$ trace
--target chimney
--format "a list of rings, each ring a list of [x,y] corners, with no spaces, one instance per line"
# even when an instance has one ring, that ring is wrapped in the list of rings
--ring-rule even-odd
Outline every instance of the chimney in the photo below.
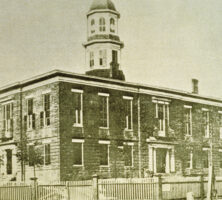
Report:
[[[198,80],[196,79],[192,79],[192,93],[194,94],[198,94],[199,93],[198,84]]]

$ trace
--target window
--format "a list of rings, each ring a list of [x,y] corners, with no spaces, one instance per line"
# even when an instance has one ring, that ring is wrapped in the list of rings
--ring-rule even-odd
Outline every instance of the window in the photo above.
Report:
[[[186,164],[186,168],[191,169],[193,169],[193,153],[194,152],[190,151],[189,150]]]
[[[116,64],[117,62],[118,64],[118,52],[114,50],[112,50],[112,62]]]
[[[73,165],[76,166],[83,166],[83,146],[84,140],[82,139],[72,139],[73,147]]]
[[[74,125],[77,126],[82,126],[83,124],[83,90],[75,89],[70,90],[72,91],[74,96],[73,100],[74,106]]]
[[[219,111],[219,131],[220,139],[222,139],[222,111]]]
[[[93,18],[91,21],[91,34],[94,33],[95,33],[95,20]]]
[[[125,115],[125,129],[128,130],[132,130],[133,128],[133,97],[131,97],[123,96],[124,103],[125,109],[124,113]]]
[[[99,145],[100,159],[100,166],[108,166],[109,164],[109,148],[110,142],[108,141],[99,141]]]
[[[192,107],[190,106],[184,106],[184,116],[185,130],[185,134],[191,136],[192,134]]]
[[[8,104],[3,105],[3,130],[6,132],[13,132],[13,105],[12,103],[8,103]]]
[[[99,96],[99,103],[100,119],[99,126],[104,128],[108,128],[109,126],[109,94],[104,93],[100,93],[98,94]]]
[[[115,21],[112,17],[110,20],[110,32],[115,33]]]
[[[156,107],[156,119],[158,120],[158,124],[157,125],[159,129],[159,136],[165,137],[166,135],[166,130],[169,124],[168,125],[169,121],[169,107],[168,102],[164,102],[158,101],[158,103],[157,101],[155,105]]]
[[[209,164],[208,156],[209,150],[208,148],[203,148],[202,154],[203,168],[208,168]]]
[[[6,170],[7,174],[12,174],[12,150],[11,149],[7,149],[6,152]]]
[[[106,50],[100,50],[99,53],[100,56],[99,61],[100,66],[104,66],[105,68],[106,64]]]
[[[205,138],[209,138],[210,136],[210,130],[209,115],[209,111],[206,109],[202,109],[203,113],[202,112],[203,116],[203,126],[204,134]]]
[[[44,161],[45,165],[49,165],[51,162],[51,154],[50,150],[51,152],[50,148],[50,144],[45,144],[44,147]]]
[[[99,21],[99,28],[100,32],[105,32],[106,31],[105,22],[105,18],[100,18]]]
[[[124,150],[123,148],[124,152],[124,160],[125,166],[130,167],[134,166],[133,165],[133,143],[125,143],[124,146]]]
[[[35,114],[33,112],[33,99],[31,98],[32,99],[28,99],[27,102],[27,114],[28,115],[24,116],[25,125],[24,125],[28,130],[35,129]]]
[[[94,53],[92,52],[90,52],[90,67],[93,67],[94,65]]]
[[[49,126],[50,124],[50,94],[45,94],[43,97],[43,103],[44,111],[40,113],[40,127]]]

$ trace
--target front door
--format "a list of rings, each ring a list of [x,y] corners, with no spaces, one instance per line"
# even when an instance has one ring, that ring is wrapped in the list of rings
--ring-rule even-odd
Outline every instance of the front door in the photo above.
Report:
[[[167,149],[159,148],[157,149],[156,150],[156,172],[159,173],[165,173],[166,171],[166,159]]]

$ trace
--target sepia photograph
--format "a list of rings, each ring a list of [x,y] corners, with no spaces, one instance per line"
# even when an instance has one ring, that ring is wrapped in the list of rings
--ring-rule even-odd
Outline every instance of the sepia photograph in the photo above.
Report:
[[[222,0],[36,0],[0,0],[0,200],[222,200],[222,36]]]

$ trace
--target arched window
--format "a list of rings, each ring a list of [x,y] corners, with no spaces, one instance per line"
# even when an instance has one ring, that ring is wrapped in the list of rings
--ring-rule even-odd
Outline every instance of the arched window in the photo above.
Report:
[[[105,27],[105,18],[100,18],[99,21],[99,28],[100,32],[105,32],[106,28]]]
[[[110,32],[116,33],[115,32],[115,21],[112,17],[110,20]]]
[[[91,21],[91,33],[95,33],[95,20],[93,18]]]

